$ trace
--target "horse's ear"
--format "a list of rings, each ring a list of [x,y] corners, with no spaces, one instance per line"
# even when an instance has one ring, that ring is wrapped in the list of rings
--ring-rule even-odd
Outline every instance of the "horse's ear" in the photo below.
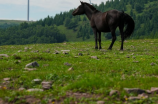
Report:
[[[84,2],[80,1],[82,5],[84,4],[82,3]]]

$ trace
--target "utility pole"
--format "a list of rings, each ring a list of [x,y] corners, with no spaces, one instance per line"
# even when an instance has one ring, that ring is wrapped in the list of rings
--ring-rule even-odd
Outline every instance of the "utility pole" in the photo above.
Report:
[[[28,4],[27,11],[27,21],[29,21],[29,0],[28,0]]]

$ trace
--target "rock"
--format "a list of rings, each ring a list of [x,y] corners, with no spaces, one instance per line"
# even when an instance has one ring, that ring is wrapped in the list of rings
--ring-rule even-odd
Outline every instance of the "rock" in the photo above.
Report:
[[[43,90],[44,89],[40,89],[34,88],[36,89],[29,89],[26,91],[31,92],[42,92]]]
[[[115,95],[118,96],[119,96],[119,91],[115,90],[111,90],[109,94],[111,96]]]
[[[39,52],[39,50],[34,50],[36,51],[32,51],[30,52],[37,53]]]
[[[158,94],[158,88],[154,87],[151,87],[150,93],[154,93]]]
[[[30,63],[26,65],[27,69],[29,67],[39,67],[39,65],[36,61],[31,63]]]
[[[32,83],[33,82],[36,84],[40,84],[41,83],[41,79],[33,79]]]
[[[139,94],[138,97],[140,97],[142,99],[147,99],[149,96],[145,93],[141,93],[143,94]]]
[[[60,50],[64,53],[62,54],[69,54],[70,50]]]
[[[3,78],[4,81],[10,81],[12,79],[8,78]]]
[[[65,63],[64,64],[64,65],[69,66],[71,66],[71,64],[67,62]]]
[[[140,100],[142,98],[138,97],[129,97],[128,100]]]
[[[23,51],[22,50],[18,50],[19,53]]]
[[[24,68],[25,70],[29,71],[38,70],[36,68]]]
[[[6,54],[0,54],[0,57],[8,57],[6,58],[10,57]]]
[[[139,63],[139,61],[133,61],[133,63]]]
[[[67,70],[69,71],[74,70],[74,68],[72,67]]]
[[[91,56],[91,58],[95,59],[99,59],[98,58],[97,56]]]
[[[132,93],[139,94],[145,93],[147,91],[137,88],[124,88],[124,89],[128,94]]]
[[[55,51],[54,55],[55,54],[59,54],[59,51]]]
[[[78,56],[83,56],[83,54],[82,53],[78,53]]]
[[[152,62],[150,65],[152,66],[156,65],[156,64]]]
[[[44,90],[48,90],[52,88],[52,82],[48,82],[44,81],[42,82],[42,86]]]
[[[97,104],[105,104],[105,101],[97,101]]]
[[[27,90],[24,88],[20,88],[17,90],[22,91]]]

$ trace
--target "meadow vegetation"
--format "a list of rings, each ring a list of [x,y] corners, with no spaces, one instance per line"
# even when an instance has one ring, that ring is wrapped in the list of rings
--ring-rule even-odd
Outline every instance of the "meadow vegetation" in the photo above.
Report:
[[[138,104],[158,103],[158,99],[156,94],[151,96],[147,99],[135,100],[128,100],[128,97],[133,95],[127,94],[124,90],[124,88],[140,88],[146,90],[150,90],[151,87],[158,87],[158,55],[157,51],[158,47],[158,39],[142,39],[138,40],[129,40],[125,41],[124,51],[119,51],[121,42],[116,41],[113,47],[113,50],[106,50],[110,44],[111,41],[102,41],[102,50],[94,50],[94,42],[71,42],[48,44],[43,44],[21,45],[10,45],[0,46],[0,54],[6,54],[10,57],[0,57],[0,102],[22,104],[28,103],[28,98],[32,98],[32,102],[36,103],[39,102],[43,104],[48,104],[59,103],[68,104],[78,102],[76,103],[88,104],[86,103],[94,104],[98,101],[103,101],[107,104],[118,103]],[[51,89],[37,92],[30,92],[26,89],[37,88],[42,89],[42,84],[37,84],[32,82],[33,79],[40,79],[43,81],[52,81],[53,83]],[[36,61],[39,65],[36,70],[32,71],[27,71],[24,69],[26,64]],[[109,96],[110,90],[116,90],[120,92],[119,97],[115,96]],[[10,78],[10,83],[5,83],[3,78]],[[63,50],[70,50],[67,54],[63,54]],[[97,56],[97,59],[91,58],[91,56]],[[24,91],[19,91],[19,88],[24,88]],[[71,65],[66,65],[65,63],[69,63]],[[60,54],[53,54],[57,52]],[[67,70],[71,68],[74,70]]]

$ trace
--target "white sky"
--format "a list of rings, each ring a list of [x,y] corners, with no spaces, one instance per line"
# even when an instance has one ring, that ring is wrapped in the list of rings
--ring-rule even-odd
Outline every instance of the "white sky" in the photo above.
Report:
[[[78,0],[30,0],[30,20],[36,20],[43,19],[49,15],[50,16],[55,16],[55,14],[57,14],[61,12],[68,11],[71,9],[77,8],[80,4],[80,1]],[[28,0],[0,0],[0,19],[15,20],[27,20],[27,4]],[[108,0],[90,0],[95,4],[100,4],[102,2],[106,3],[105,2]],[[83,1],[89,3],[89,0],[85,0]]]

